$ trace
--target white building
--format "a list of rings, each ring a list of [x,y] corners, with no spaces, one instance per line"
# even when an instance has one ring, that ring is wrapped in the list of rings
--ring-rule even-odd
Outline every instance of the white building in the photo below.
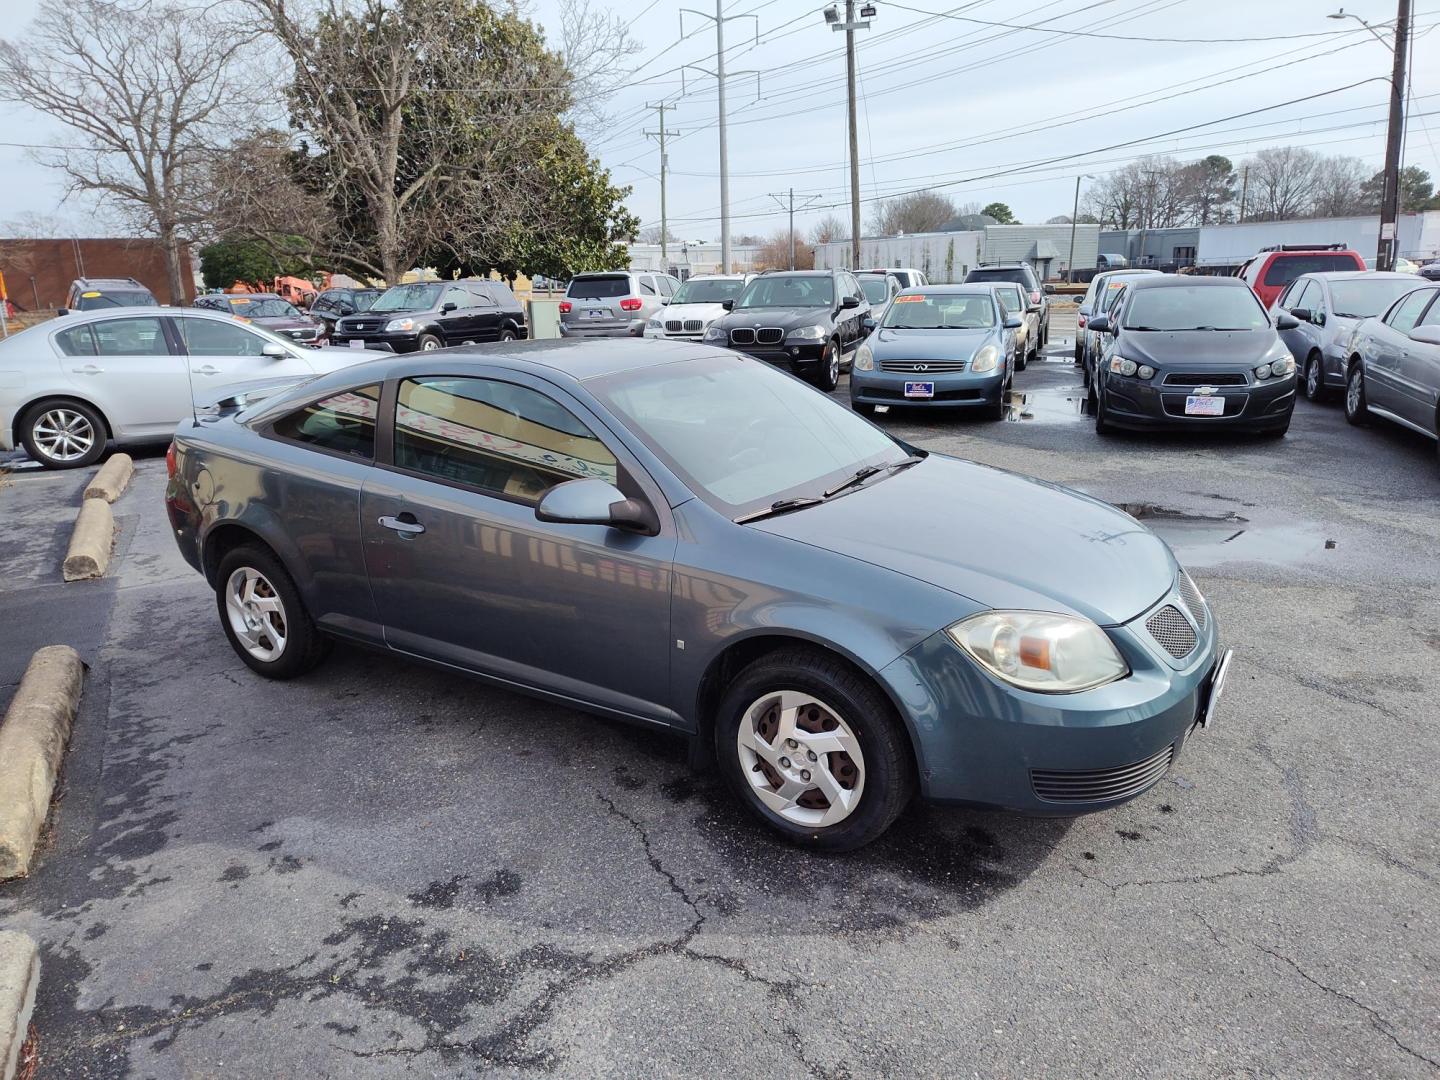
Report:
[[[983,232],[952,232],[922,233],[882,238],[862,238],[860,245],[860,269],[876,267],[902,267],[920,269],[931,283],[963,282],[970,269],[980,264]],[[815,245],[815,267],[850,269],[851,244],[848,239]]]
[[[1258,222],[1200,227],[1195,261],[1199,266],[1239,264],[1264,248],[1290,244],[1343,244],[1370,258],[1376,254],[1379,235],[1379,216],[1373,214],[1357,217]],[[1399,220],[1397,254],[1420,263],[1440,258],[1440,211],[1401,213]]]
[[[660,246],[656,244],[633,243],[629,245],[630,269],[666,272],[682,280],[694,275],[721,273],[721,246],[718,242],[672,241],[667,246],[668,265],[661,257]],[[758,247],[753,245],[732,245],[731,273],[744,273],[754,269],[753,262]]]

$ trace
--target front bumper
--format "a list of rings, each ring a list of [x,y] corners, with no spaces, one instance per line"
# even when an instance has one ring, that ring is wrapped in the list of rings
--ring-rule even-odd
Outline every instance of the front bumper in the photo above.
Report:
[[[1220,654],[1213,614],[1192,652],[1178,663],[1149,634],[1143,621],[1161,606],[1180,602],[1171,596],[1126,625],[1106,629],[1132,669],[1128,677],[1086,692],[1065,695],[1032,693],[1009,686],[985,672],[942,632],[935,634],[887,666],[880,674],[905,717],[916,747],[923,794],[927,799],[1049,816],[1067,816],[1104,810],[1133,799],[1160,781],[1178,758],[1189,736],[1206,713]]]
[[[352,342],[359,341],[363,343],[362,348],[401,353],[415,352],[419,347],[419,334],[415,332],[392,332],[376,331],[364,333],[347,333],[338,331],[330,337],[330,346],[351,347]]]
[[[1095,375],[1099,393],[1104,394],[1105,420],[1115,426],[1139,430],[1214,428],[1248,430],[1267,430],[1288,424],[1295,402],[1297,381],[1294,373],[1279,379],[1252,380],[1245,385],[1213,387],[1214,395],[1225,399],[1224,414],[1220,416],[1192,416],[1184,413],[1187,396],[1195,394],[1197,387],[1163,385],[1164,371],[1148,382],[1115,374],[1102,368]],[[1238,373],[1249,375],[1249,369],[1237,367],[1231,371],[1216,371],[1216,375]]]
[[[712,343],[789,370],[808,370],[822,359],[827,342],[822,341],[808,342],[786,342],[776,345],[734,345],[721,341]]]
[[[1003,365],[994,371],[978,375],[966,372],[945,374],[925,373],[900,373],[852,370],[850,377],[850,399],[853,404],[959,408],[975,408],[999,405],[1004,393],[1005,371]],[[934,383],[934,398],[905,398],[905,383],[930,382]]]

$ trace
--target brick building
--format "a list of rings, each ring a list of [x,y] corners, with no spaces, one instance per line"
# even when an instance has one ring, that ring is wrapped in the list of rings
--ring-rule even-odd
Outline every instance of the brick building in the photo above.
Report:
[[[186,305],[195,295],[188,248],[182,244],[181,251],[185,296],[172,297],[168,286],[163,251],[158,240],[119,238],[67,238],[63,239],[0,239],[0,265],[11,301],[22,311],[54,309],[63,304],[70,284],[76,277],[134,277],[148,288],[161,304]]]

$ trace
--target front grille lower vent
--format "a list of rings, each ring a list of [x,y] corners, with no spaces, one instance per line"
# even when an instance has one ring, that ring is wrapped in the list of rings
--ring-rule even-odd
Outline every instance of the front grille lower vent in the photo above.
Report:
[[[1174,743],[1142,761],[1114,768],[1076,771],[1031,769],[1031,775],[1033,793],[1041,800],[1059,803],[1094,803],[1119,801],[1138,794],[1154,784],[1168,771],[1173,759]]]
[[[1208,622],[1208,613],[1202,596],[1187,573],[1182,570],[1180,576],[1180,582],[1179,589],[1181,598],[1197,626],[1203,632]]]
[[[1172,605],[1167,604],[1149,617],[1146,622],[1146,627],[1154,639],[1175,659],[1182,659],[1190,654],[1197,646],[1197,637],[1194,629],[1177,608]]]

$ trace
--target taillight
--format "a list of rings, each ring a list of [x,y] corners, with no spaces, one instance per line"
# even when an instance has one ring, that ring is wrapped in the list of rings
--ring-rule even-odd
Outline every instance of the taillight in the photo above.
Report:
[[[633,311],[640,310],[642,306],[642,301],[637,298],[627,298],[621,300],[620,305],[621,310],[628,311]]]
[[[570,302],[566,301],[561,301],[559,304],[559,311],[563,314],[567,314],[571,312],[572,306]]]
[[[1078,318],[1078,328],[1082,330],[1086,328],[1087,322],[1087,317],[1081,314]]]
[[[177,453],[176,446],[173,439],[167,449],[165,458],[167,474],[167,478],[173,479],[177,470]]]
[[[1030,302],[1033,304],[1039,304],[1041,301],[1041,293],[1038,291],[1031,291],[1029,295]]]

